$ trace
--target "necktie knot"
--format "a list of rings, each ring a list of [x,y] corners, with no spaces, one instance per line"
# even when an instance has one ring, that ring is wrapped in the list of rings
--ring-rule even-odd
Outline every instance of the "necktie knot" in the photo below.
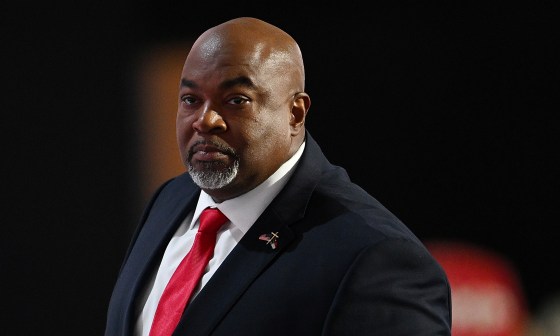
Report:
[[[202,211],[200,217],[199,232],[211,233],[215,234],[224,223],[228,221],[228,218],[217,208],[207,208]]]

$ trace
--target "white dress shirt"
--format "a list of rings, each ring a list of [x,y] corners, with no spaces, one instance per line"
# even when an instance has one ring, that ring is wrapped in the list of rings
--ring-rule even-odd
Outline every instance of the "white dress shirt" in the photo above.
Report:
[[[160,265],[146,289],[143,300],[139,300],[137,308],[137,318],[135,328],[135,335],[148,336],[156,309],[160,298],[168,282],[181,261],[192,247],[198,228],[200,213],[207,207],[216,207],[222,211],[229,220],[218,232],[215,247],[214,254],[205,270],[200,283],[193,294],[193,299],[209,280],[221,264],[278,193],[282,189],[293,172],[299,159],[304,151],[305,142],[292,157],[287,161],[270,177],[254,189],[236,198],[217,203],[205,192],[201,191],[195,210],[189,214],[181,224],[167,246]]]

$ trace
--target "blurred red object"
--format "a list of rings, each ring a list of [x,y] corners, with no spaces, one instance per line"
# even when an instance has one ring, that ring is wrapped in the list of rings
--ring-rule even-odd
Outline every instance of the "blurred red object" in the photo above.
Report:
[[[466,242],[438,241],[425,242],[427,247],[442,266],[447,274],[450,282],[452,298],[452,336],[520,336],[524,334],[529,318],[525,296],[517,270],[507,258],[493,251]]]

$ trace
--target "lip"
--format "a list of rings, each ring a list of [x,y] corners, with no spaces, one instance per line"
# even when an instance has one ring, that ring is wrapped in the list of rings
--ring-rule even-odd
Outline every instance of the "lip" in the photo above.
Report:
[[[216,161],[220,160],[220,161],[227,157],[227,155],[221,152],[217,151],[208,152],[204,151],[197,151],[193,153],[192,159],[198,161]]]
[[[212,145],[205,144],[195,145],[191,152],[193,153],[192,158],[193,160],[202,161],[211,161],[222,160],[229,156],[223,152],[218,148]]]

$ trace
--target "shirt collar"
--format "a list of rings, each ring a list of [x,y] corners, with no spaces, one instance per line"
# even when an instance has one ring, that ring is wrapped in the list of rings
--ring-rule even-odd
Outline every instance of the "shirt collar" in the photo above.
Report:
[[[233,225],[234,225],[244,233],[246,233],[270,203],[285,185],[295,169],[296,165],[302,155],[305,145],[305,141],[293,156],[278,168],[278,170],[262,183],[248,192],[237,197],[217,204],[207,193],[202,190],[200,195],[198,201],[190,228],[197,221],[200,214],[206,207],[216,207],[226,215]]]

